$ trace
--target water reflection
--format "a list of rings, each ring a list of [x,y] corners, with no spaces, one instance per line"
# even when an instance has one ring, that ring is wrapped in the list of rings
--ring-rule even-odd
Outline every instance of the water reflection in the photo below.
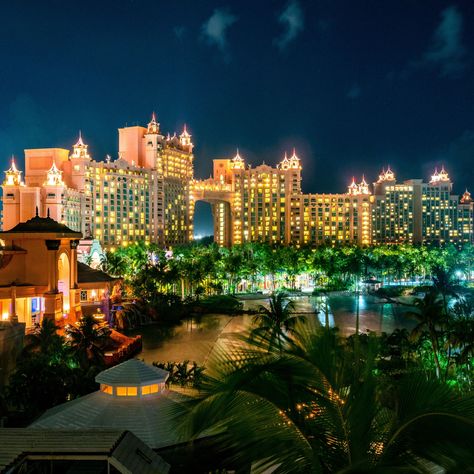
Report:
[[[173,361],[180,362],[184,360],[195,361],[200,364],[204,364],[218,341],[225,343],[229,335],[245,331],[251,323],[252,315],[242,315],[233,317],[225,315],[210,314],[203,316],[183,321],[178,327],[168,327],[155,324],[143,327],[129,332],[129,334],[141,334],[143,339],[143,352],[139,355],[148,363],[155,361]],[[328,297],[327,305],[322,297],[302,296],[292,298],[296,313],[304,315],[308,318],[315,318],[322,325],[326,324],[326,307],[329,326],[339,328],[342,335],[349,335],[355,333],[356,321],[357,301],[354,295],[333,295]],[[397,328],[404,328],[411,330],[415,325],[414,321],[406,316],[407,307],[389,304],[385,303],[377,298],[369,295],[359,295],[359,329],[361,333],[368,331],[392,333]],[[260,297],[243,300],[244,310],[256,310],[262,305],[268,305],[268,298]]]
[[[405,328],[409,330],[413,328],[415,324],[413,320],[406,316],[408,307],[386,303],[382,300],[370,295],[359,295],[359,328],[360,332],[373,331],[379,333],[383,332],[390,333],[399,328]],[[356,327],[357,300],[355,296],[349,295],[329,296],[329,304],[334,320],[334,326],[339,327],[341,334],[346,335],[355,333]]]

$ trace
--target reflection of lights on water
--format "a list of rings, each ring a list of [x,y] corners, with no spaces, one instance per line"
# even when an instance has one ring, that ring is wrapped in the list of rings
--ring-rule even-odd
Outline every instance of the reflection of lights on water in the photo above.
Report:
[[[367,309],[367,301],[365,297],[363,295],[359,294],[358,299],[359,306],[359,310]]]

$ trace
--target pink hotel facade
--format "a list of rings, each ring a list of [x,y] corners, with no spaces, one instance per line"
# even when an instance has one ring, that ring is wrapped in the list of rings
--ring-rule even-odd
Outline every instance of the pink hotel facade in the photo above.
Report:
[[[213,159],[213,177],[205,180],[194,180],[193,161],[193,143],[186,127],[180,135],[163,135],[154,115],[146,127],[137,126],[118,128],[119,156],[116,160],[95,161],[81,135],[71,151],[59,148],[25,149],[25,179],[13,161],[3,183],[3,208],[2,229],[8,230],[36,215],[50,217],[87,237],[95,238],[108,250],[140,240],[157,243],[169,247],[187,243],[193,239],[193,223],[195,202],[202,200],[211,204],[214,218],[214,239],[220,245],[226,246],[252,241],[300,245],[339,244],[422,243],[473,242],[474,204],[468,191],[461,197],[452,193],[453,185],[445,168],[435,172],[428,182],[419,179],[397,182],[395,174],[389,167],[371,187],[364,178],[357,184],[353,181],[345,193],[329,194],[304,194],[301,185],[302,164],[295,151],[275,166],[262,164],[253,168],[237,153],[233,159]]]
[[[189,188],[193,175],[193,158],[191,137],[185,129],[180,136],[161,136],[159,125],[153,117],[147,128],[138,126],[119,129],[119,158],[115,160],[94,161],[88,151],[88,146],[80,136],[72,151],[59,148],[25,149],[25,179],[14,163],[6,173],[6,178],[3,184],[3,213],[2,228],[6,230],[35,216],[37,208],[40,216],[49,216],[88,237],[95,237],[108,249],[139,240],[152,241],[174,245],[188,242],[192,235],[189,196]]]

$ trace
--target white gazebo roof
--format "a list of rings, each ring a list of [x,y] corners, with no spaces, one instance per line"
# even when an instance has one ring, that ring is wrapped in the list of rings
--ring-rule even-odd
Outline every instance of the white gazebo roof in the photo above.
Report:
[[[131,431],[153,449],[174,445],[183,441],[178,426],[177,414],[182,412],[181,405],[190,398],[166,388],[165,382],[169,375],[168,372],[135,359],[131,359],[96,375],[96,381],[102,385],[100,390],[54,407],[48,410],[29,427],[32,428],[59,429],[114,429]]]
[[[165,383],[169,376],[169,372],[147,364],[137,359],[130,359],[118,365],[103,371],[98,374],[95,379],[97,383],[110,385],[139,386],[146,385],[152,383]]]
[[[174,391],[166,390],[156,396],[146,397],[115,397],[99,391],[84,396],[49,409],[28,428],[84,430],[85,429],[114,429],[131,431],[153,449],[170,446],[183,442],[178,425],[180,420],[176,417],[178,406],[188,398]]]

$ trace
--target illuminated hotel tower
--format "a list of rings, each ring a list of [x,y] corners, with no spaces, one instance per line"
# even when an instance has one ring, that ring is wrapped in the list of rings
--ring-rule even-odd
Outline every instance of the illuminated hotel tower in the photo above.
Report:
[[[221,245],[230,245],[253,241],[296,245],[343,244],[369,244],[371,237],[371,215],[369,187],[364,178],[359,185],[354,183],[349,189],[347,194],[302,194],[301,185],[301,162],[294,149],[289,159],[287,154],[275,168],[265,164],[253,168],[247,164],[237,151],[235,158],[214,160],[214,177],[207,180],[193,182],[191,189],[192,201],[203,200],[213,204],[215,240]]]
[[[164,135],[154,113],[147,127],[135,126],[119,128],[119,154],[116,160],[94,161],[81,134],[72,149],[50,148],[25,150],[25,169],[24,180],[13,159],[3,182],[3,231],[35,216],[37,209],[40,216],[48,215],[87,236],[97,239],[109,250],[138,241],[155,242],[164,247],[185,244],[192,240],[195,202],[205,201],[211,204],[214,220],[214,238],[219,245],[226,246],[254,241],[288,245],[353,244],[470,242],[473,238],[473,202],[468,191],[460,198],[452,193],[452,183],[444,167],[434,173],[427,184],[421,179],[413,179],[398,183],[390,167],[382,171],[372,190],[364,176],[358,184],[354,178],[344,194],[303,194],[301,187],[302,164],[295,150],[274,166],[263,163],[253,169],[238,152],[233,158],[213,159],[213,176],[205,180],[195,180],[193,174],[193,141],[185,125],[181,134]]]
[[[179,136],[163,136],[154,114],[147,127],[126,127],[119,130],[119,156],[117,160],[94,161],[91,156],[81,134],[71,150],[57,148],[35,149],[25,150],[25,184],[21,179],[21,174],[13,161],[3,184],[3,197],[4,207],[2,227],[5,231],[34,216],[37,208],[41,216],[47,215],[75,230],[81,231],[84,236],[97,238],[106,247],[111,249],[140,240],[171,246],[188,242],[193,237],[192,216],[189,199],[189,187],[193,176],[192,153],[193,147],[191,136],[185,128]]]
[[[441,171],[435,170],[428,184],[421,179],[409,179],[400,184],[396,182],[395,175],[391,169],[383,170],[374,186],[372,219],[373,223],[372,242],[376,244],[381,243],[444,243],[451,242],[460,243],[472,241],[473,206],[469,195],[465,194],[461,200],[458,195],[452,194],[453,185],[446,170],[442,167]]]

